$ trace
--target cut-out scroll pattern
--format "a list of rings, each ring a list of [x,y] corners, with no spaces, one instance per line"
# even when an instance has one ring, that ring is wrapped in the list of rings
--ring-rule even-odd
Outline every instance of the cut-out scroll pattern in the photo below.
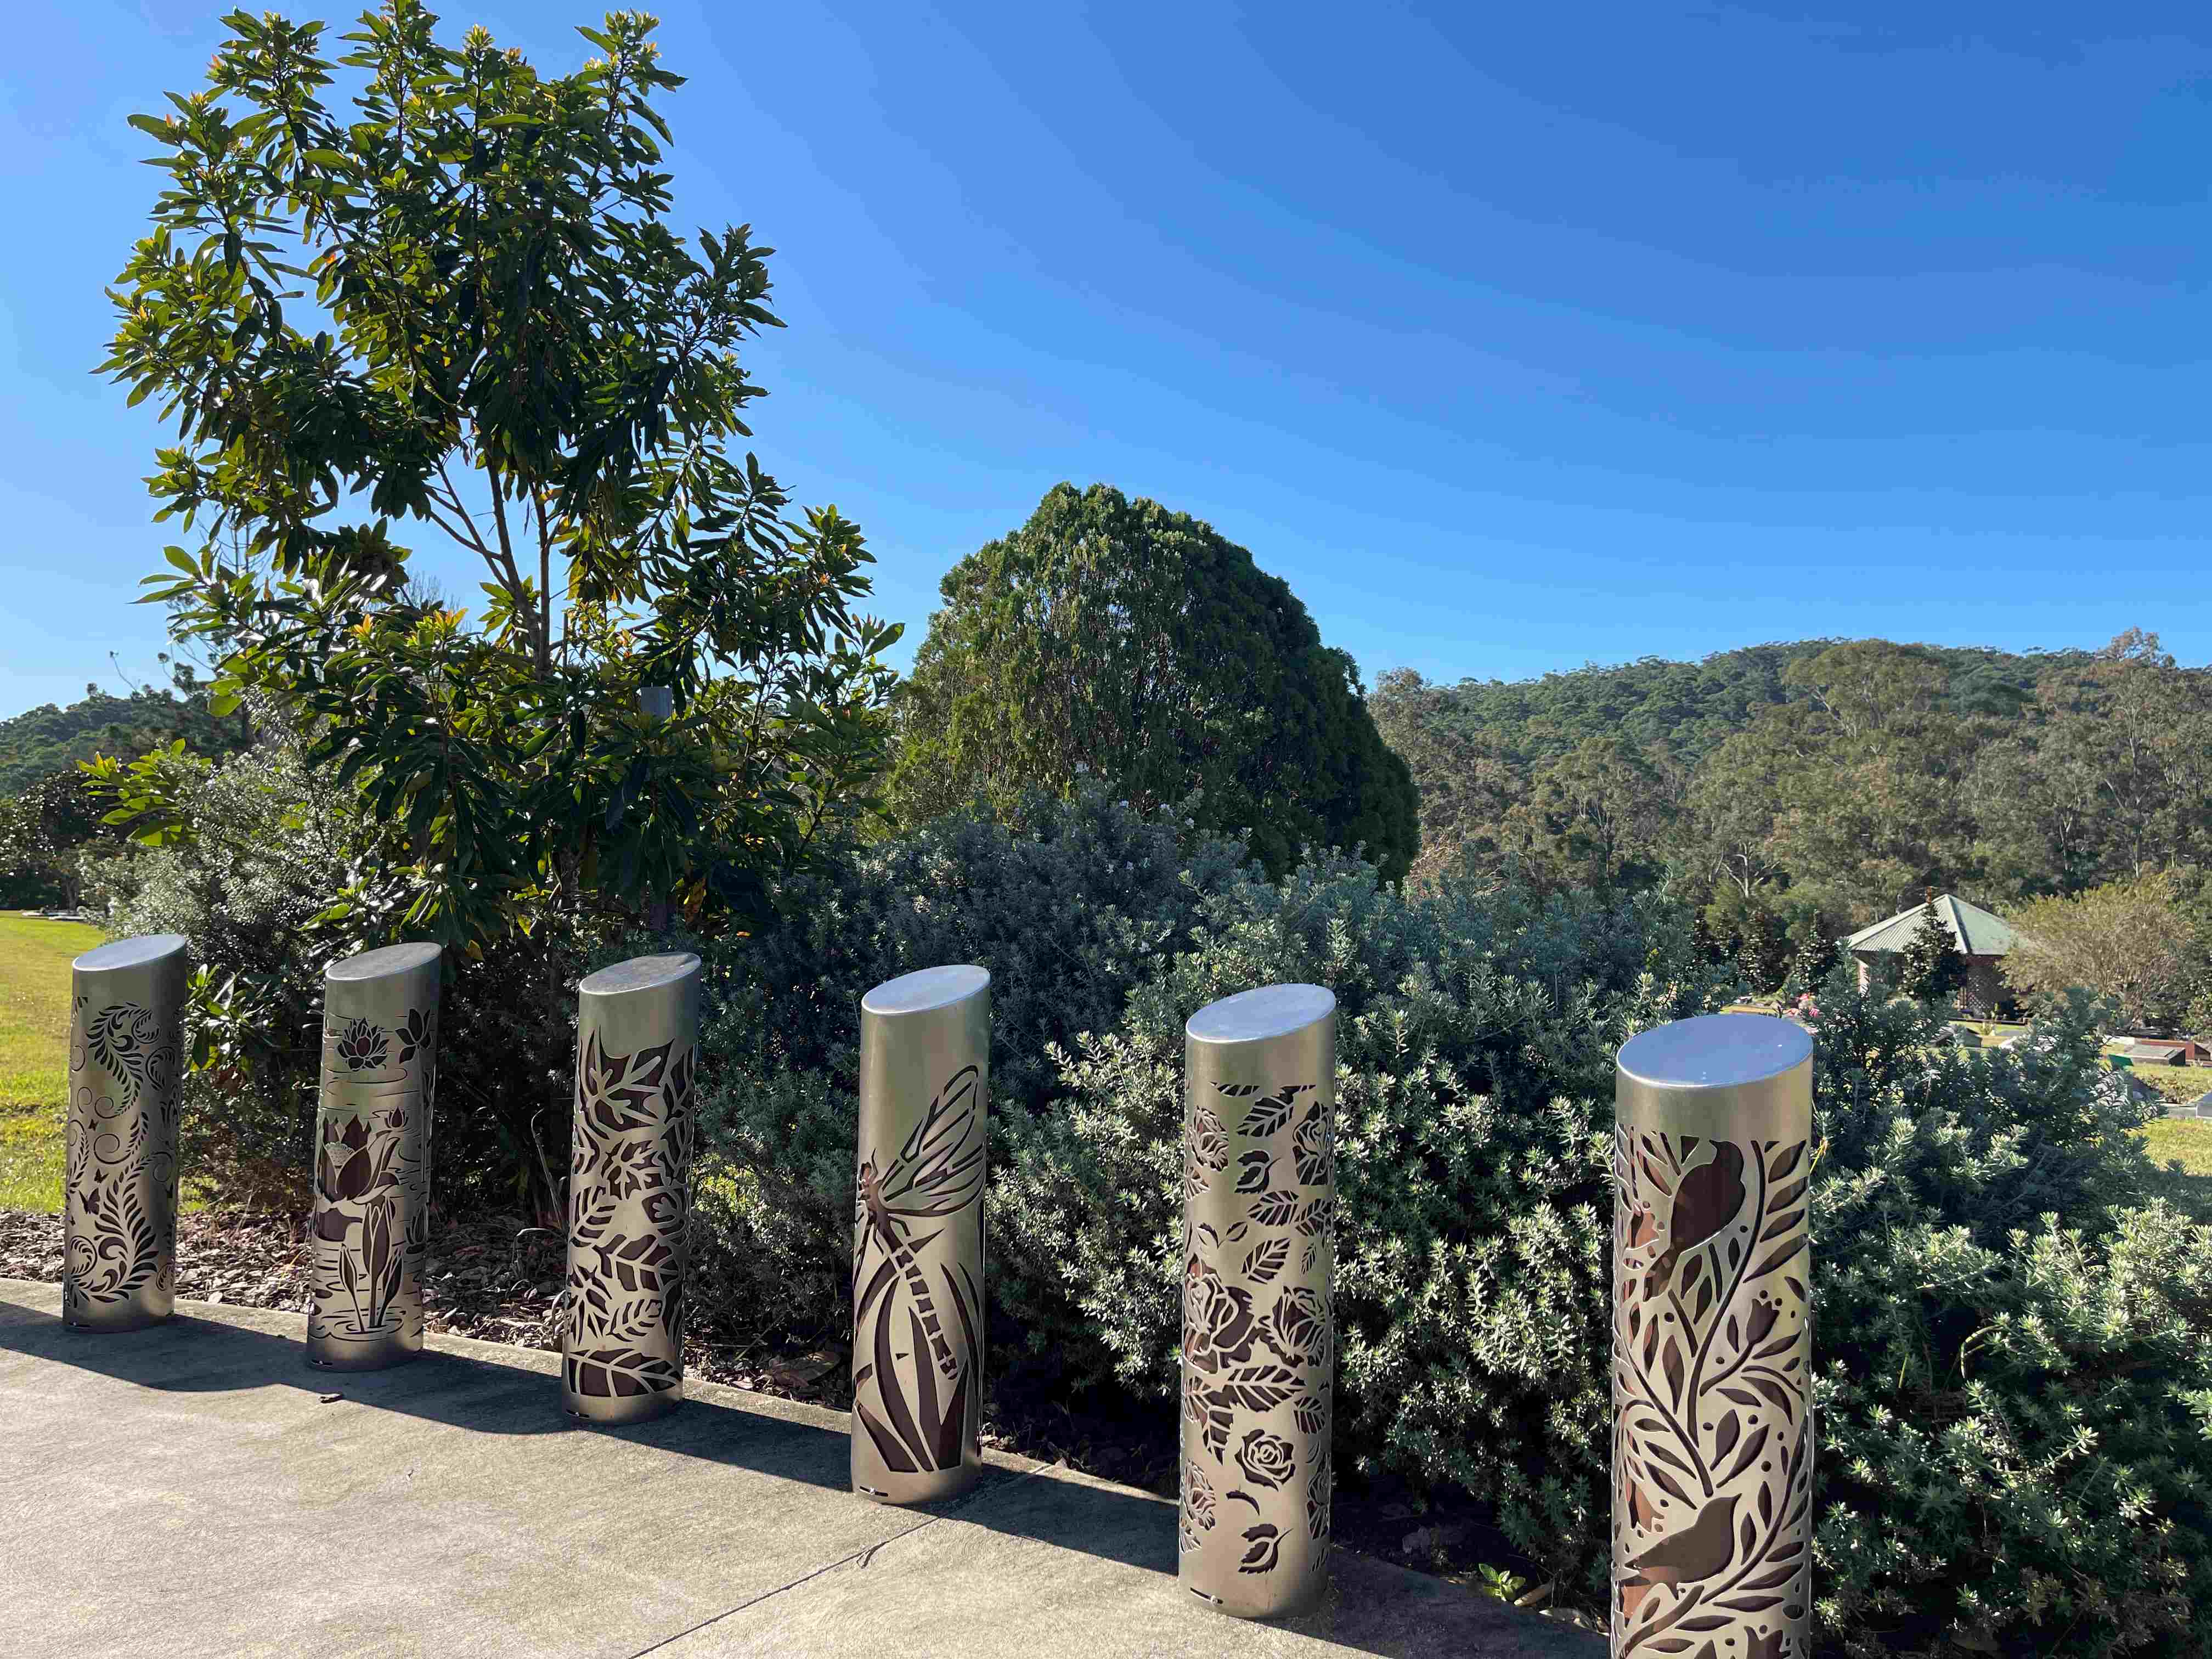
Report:
[[[428,1127],[434,1095],[435,1009],[413,1009],[392,1030],[360,1018],[325,1020],[315,1160],[315,1212],[310,1236],[314,1261],[308,1334],[319,1364],[396,1347],[404,1352],[420,1349],[423,1320],[422,1288],[428,1228]]]
[[[1808,1146],[1804,1140],[1714,1140],[1624,1125],[1616,1129],[1613,1346],[1612,1654],[1683,1659],[1805,1659],[1808,1648],[1810,1505],[1813,1447],[1808,1402]]]
[[[978,1223],[969,1213],[981,1205],[985,1182],[988,1133],[979,1066],[963,1066],[940,1089],[896,1154],[880,1165],[872,1152],[857,1172],[853,1287],[855,1310],[854,1413],[885,1467],[898,1474],[959,1469],[981,1425],[981,1289],[953,1242]]]
[[[1179,1540],[1182,1553],[1233,1550],[1236,1574],[1260,1577],[1295,1571],[1318,1575],[1326,1566],[1334,1474],[1330,1448],[1334,1364],[1334,1314],[1328,1286],[1334,1259],[1333,1114],[1311,1082],[1281,1086],[1212,1083],[1213,1099],[1194,1099],[1187,1122],[1185,1153],[1186,1232],[1182,1343],[1182,1439]],[[1204,1216],[1234,1217],[1220,1227]]]
[[[595,1028],[587,1032],[579,1061],[569,1184],[568,1267],[564,1325],[564,1379],[568,1393],[583,1399],[624,1399],[665,1393],[681,1385],[684,1304],[691,1163],[696,1134],[694,1044],[659,1043],[626,1054],[606,1050]]]
[[[180,1079],[179,1048],[152,1009],[130,1001],[107,1004],[93,1012],[88,998],[74,998],[64,1146],[65,1237],[64,1310],[67,1318],[97,1322],[126,1314],[125,1304],[137,1304],[149,1316],[166,1316],[173,1290],[175,1149]]]

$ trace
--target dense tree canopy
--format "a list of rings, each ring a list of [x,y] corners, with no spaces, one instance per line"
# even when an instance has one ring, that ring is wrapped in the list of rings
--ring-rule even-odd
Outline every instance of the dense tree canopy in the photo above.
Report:
[[[2185,1012],[2191,994],[2206,979],[2201,945],[2175,926],[2179,896],[2170,873],[2155,872],[2103,884],[2071,896],[2045,896],[2019,908],[2013,918],[2020,942],[2002,964],[2004,975],[2017,990],[2051,999],[2077,986],[2111,1000],[2130,1025],[2170,1022]]]
[[[681,81],[660,64],[647,16],[620,12],[581,32],[599,54],[568,76],[546,76],[478,27],[448,46],[416,0],[365,15],[336,64],[323,57],[322,26],[234,12],[203,88],[132,123],[155,141],[168,183],[112,294],[118,322],[106,368],[174,428],[150,483],[162,512],[193,533],[149,594],[173,606],[175,627],[219,650],[222,692],[270,695],[313,736],[312,760],[356,787],[394,842],[374,871],[374,900],[405,929],[473,946],[520,922],[533,896],[640,904],[672,891],[696,906],[805,854],[825,823],[864,808],[883,758],[885,628],[848,609],[866,590],[861,537],[830,507],[788,522],[784,492],[736,444],[759,388],[738,363],[738,344],[774,317],[765,257],[744,227],[677,236],[655,98]],[[483,602],[473,617],[407,579],[410,537],[433,538],[482,565]],[[639,712],[643,687],[672,691],[671,719]],[[328,99],[343,70],[351,79],[350,110]]]
[[[1277,872],[1291,866],[1303,845],[1360,848],[1393,879],[1406,871],[1416,845],[1416,800],[1408,769],[1376,734],[1349,655],[1328,647],[1290,587],[1204,522],[1099,483],[1081,491],[1065,483],[1048,491],[1026,525],[962,560],[942,581],[943,599],[899,700],[901,747],[892,798],[908,821],[927,820],[974,798],[1005,806],[1033,785],[1066,792],[1086,772],[1146,808],[1200,792],[1200,826],[1248,834],[1251,849]]]
[[[1384,736],[1411,763],[1422,796],[1422,871],[1467,862],[1557,886],[1664,884],[1703,907],[1715,945],[1768,970],[1798,941],[1829,939],[1917,902],[1930,887],[2002,906],[2164,870],[2184,911],[2203,894],[2212,862],[2212,672],[2179,668],[2152,635],[2132,629],[2100,650],[2022,655],[1875,641],[1807,641],[1723,653],[1698,664],[1638,663],[1522,683],[1433,686],[1405,672],[1383,676],[1370,704]]]

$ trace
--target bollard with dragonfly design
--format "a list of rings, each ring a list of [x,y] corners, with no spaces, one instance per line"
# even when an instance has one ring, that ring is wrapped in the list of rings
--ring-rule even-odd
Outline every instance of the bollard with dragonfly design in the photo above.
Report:
[[[925,969],[878,985],[863,997],[854,1228],[852,1478],[855,1490],[882,1501],[903,1504],[943,1498],[964,1490],[981,1473],[984,1259],[982,1201],[987,1170],[990,975],[981,966]]]

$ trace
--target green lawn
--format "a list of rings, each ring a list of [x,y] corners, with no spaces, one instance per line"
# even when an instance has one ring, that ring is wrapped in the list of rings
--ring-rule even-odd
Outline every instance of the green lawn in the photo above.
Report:
[[[96,927],[0,914],[0,1207],[56,1212],[61,1205],[64,1159],[63,1114],[66,1094],[70,961],[104,938]]]
[[[2160,1182],[2165,1195],[2179,1207],[2193,1214],[2199,1221],[2212,1222],[2212,1121],[2166,1119],[2151,1124],[2140,1133],[2148,1151],[2162,1166],[2179,1162],[2182,1171],[2164,1170]]]

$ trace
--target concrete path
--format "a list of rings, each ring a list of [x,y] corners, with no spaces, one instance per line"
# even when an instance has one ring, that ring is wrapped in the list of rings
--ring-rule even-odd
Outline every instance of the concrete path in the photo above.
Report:
[[[560,1411],[553,1354],[441,1336],[422,1360],[392,1371],[330,1376],[304,1366],[301,1315],[185,1303],[167,1326],[111,1337],[70,1332],[59,1323],[58,1286],[0,1279],[0,1650],[46,1659],[541,1656],[704,1659],[708,1656],[1596,1656],[1600,1639],[1352,1553],[1338,1551],[1328,1603],[1292,1624],[1252,1625],[1220,1615],[1177,1589],[1173,1504],[1056,1468],[998,1456],[975,1492],[932,1510],[890,1510],[850,1494],[843,1414],[687,1378],[685,1406],[659,1423],[617,1431],[577,1429]]]

